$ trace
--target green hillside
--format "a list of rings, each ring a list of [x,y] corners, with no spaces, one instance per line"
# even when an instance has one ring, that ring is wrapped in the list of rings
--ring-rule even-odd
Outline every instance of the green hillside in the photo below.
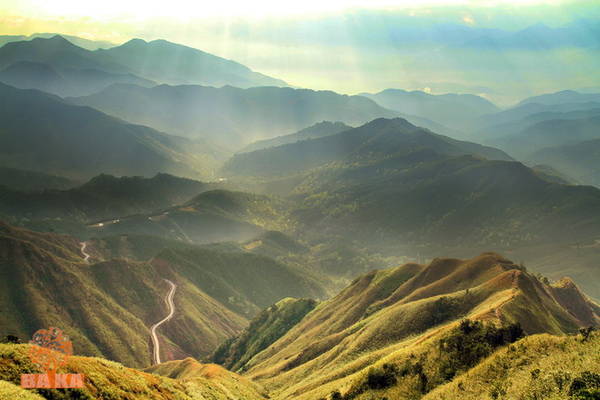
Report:
[[[353,232],[352,236],[376,245],[391,245],[398,242],[459,249],[489,246],[503,249],[528,244],[571,242],[596,237],[600,231],[600,222],[595,216],[600,206],[600,192],[594,188],[569,186],[548,182],[520,163],[501,161],[488,161],[469,156],[446,158],[430,153],[412,153],[406,156],[362,166],[344,165],[314,172],[297,190],[305,202],[297,211],[296,217],[315,230],[322,232]]]
[[[3,277],[0,301],[0,337],[12,334],[25,339],[42,326],[60,326],[73,340],[79,354],[105,357],[133,366],[147,366],[150,361],[149,326],[167,314],[164,299],[168,288],[163,279],[169,279],[178,285],[175,297],[176,312],[174,318],[161,329],[163,359],[208,356],[222,342],[242,330],[248,320],[265,307],[291,294],[298,297],[323,297],[323,290],[319,284],[296,269],[263,256],[183,245],[168,247],[148,261],[119,258],[104,258],[104,248],[95,249],[92,241],[85,251],[91,255],[91,264],[84,261],[80,243],[74,237],[52,234],[41,234],[3,224],[0,233],[0,272]]]
[[[231,370],[236,371],[244,370],[245,364],[250,361],[252,357],[268,347],[282,336],[301,320],[308,313],[316,307],[317,302],[310,299],[300,299],[286,298],[262,311],[239,336],[230,339],[220,346],[212,356],[213,361]]]

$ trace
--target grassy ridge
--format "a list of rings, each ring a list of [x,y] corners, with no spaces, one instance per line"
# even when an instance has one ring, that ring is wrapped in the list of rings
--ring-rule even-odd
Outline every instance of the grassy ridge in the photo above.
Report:
[[[271,388],[275,397],[309,399],[323,397],[338,389],[343,393],[365,377],[372,366],[393,360],[399,362],[421,356],[433,369],[435,363],[431,355],[438,343],[463,317],[499,326],[520,323],[527,333],[549,332],[559,334],[576,332],[583,324],[600,325],[596,306],[567,284],[560,283],[553,286],[528,273],[524,268],[496,254],[487,253],[470,260],[438,259],[425,266],[410,264],[392,269],[370,273],[359,278],[337,296],[321,304],[273,344],[255,356],[247,363],[249,375]]]

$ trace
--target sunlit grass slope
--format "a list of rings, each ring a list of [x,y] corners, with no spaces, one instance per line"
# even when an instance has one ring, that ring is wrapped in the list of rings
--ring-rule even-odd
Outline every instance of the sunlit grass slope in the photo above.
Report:
[[[125,367],[118,363],[98,358],[72,356],[65,367],[59,369],[58,373],[77,373],[84,374],[86,387],[82,389],[65,389],[55,390],[41,389],[29,390],[25,393],[14,385],[18,385],[22,373],[41,373],[31,363],[27,354],[29,345],[12,345],[0,344],[0,399],[5,400],[21,399],[25,400],[45,398],[50,399],[114,399],[133,400],[142,399],[179,400],[226,400],[238,398],[252,400],[265,398],[261,388],[244,378],[210,365],[202,366],[191,359],[169,363],[164,366],[159,366],[155,374]],[[187,367],[185,375],[166,373],[173,377],[161,376],[157,374],[183,364],[187,366],[194,363],[194,369]]]
[[[594,333],[587,341],[583,341],[581,336],[558,337],[545,334],[528,337],[497,352],[467,373],[454,381],[438,388],[423,398],[429,400],[511,399],[541,399],[548,400],[571,399],[600,399],[600,363],[598,359],[600,352],[600,334]]]
[[[435,359],[438,343],[464,318],[500,326],[519,323],[527,334],[547,332],[557,334],[577,332],[579,326],[599,325],[597,309],[571,282],[565,281],[552,285],[529,273],[522,267],[494,253],[486,253],[470,260],[438,259],[425,266],[413,264],[370,273],[359,278],[337,296],[319,305],[281,338],[247,362],[248,376],[255,378],[270,388],[276,398],[314,399],[329,395],[334,390],[348,391],[364,380],[370,368],[388,361],[400,365],[414,358],[422,357],[426,374],[438,384],[444,383],[443,374],[436,372]],[[436,386],[429,384],[421,395]]]

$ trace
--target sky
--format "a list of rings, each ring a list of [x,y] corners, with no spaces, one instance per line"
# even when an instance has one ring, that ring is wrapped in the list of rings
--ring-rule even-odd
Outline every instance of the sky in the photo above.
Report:
[[[325,0],[282,1],[268,0],[240,1],[235,0],[203,1],[172,0],[168,1],[110,0],[97,1],[63,0],[0,0],[0,34],[29,34],[37,32],[56,32],[119,43],[137,37],[148,40],[161,38],[195,47],[242,63],[257,71],[282,79],[294,86],[334,90],[344,93],[374,92],[388,88],[418,89],[439,93],[452,91],[479,94],[501,103],[510,103],[528,95],[556,90],[600,86],[600,77],[594,77],[599,67],[600,36],[600,1],[578,0]],[[525,29],[525,34],[514,35]]]

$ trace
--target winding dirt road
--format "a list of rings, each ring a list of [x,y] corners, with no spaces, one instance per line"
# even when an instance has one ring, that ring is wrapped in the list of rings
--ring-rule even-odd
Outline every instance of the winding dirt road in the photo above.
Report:
[[[165,298],[165,302],[169,308],[169,312],[167,316],[160,321],[155,324],[151,327],[151,336],[153,344],[153,360],[154,364],[161,364],[160,355],[160,344],[156,333],[156,329],[161,325],[171,319],[175,312],[175,308],[173,299],[177,286],[172,281],[165,279],[165,280],[170,286],[170,290]]]
[[[90,254],[86,253],[87,242],[81,242],[81,252],[84,257],[84,261],[87,263],[89,263]]]

